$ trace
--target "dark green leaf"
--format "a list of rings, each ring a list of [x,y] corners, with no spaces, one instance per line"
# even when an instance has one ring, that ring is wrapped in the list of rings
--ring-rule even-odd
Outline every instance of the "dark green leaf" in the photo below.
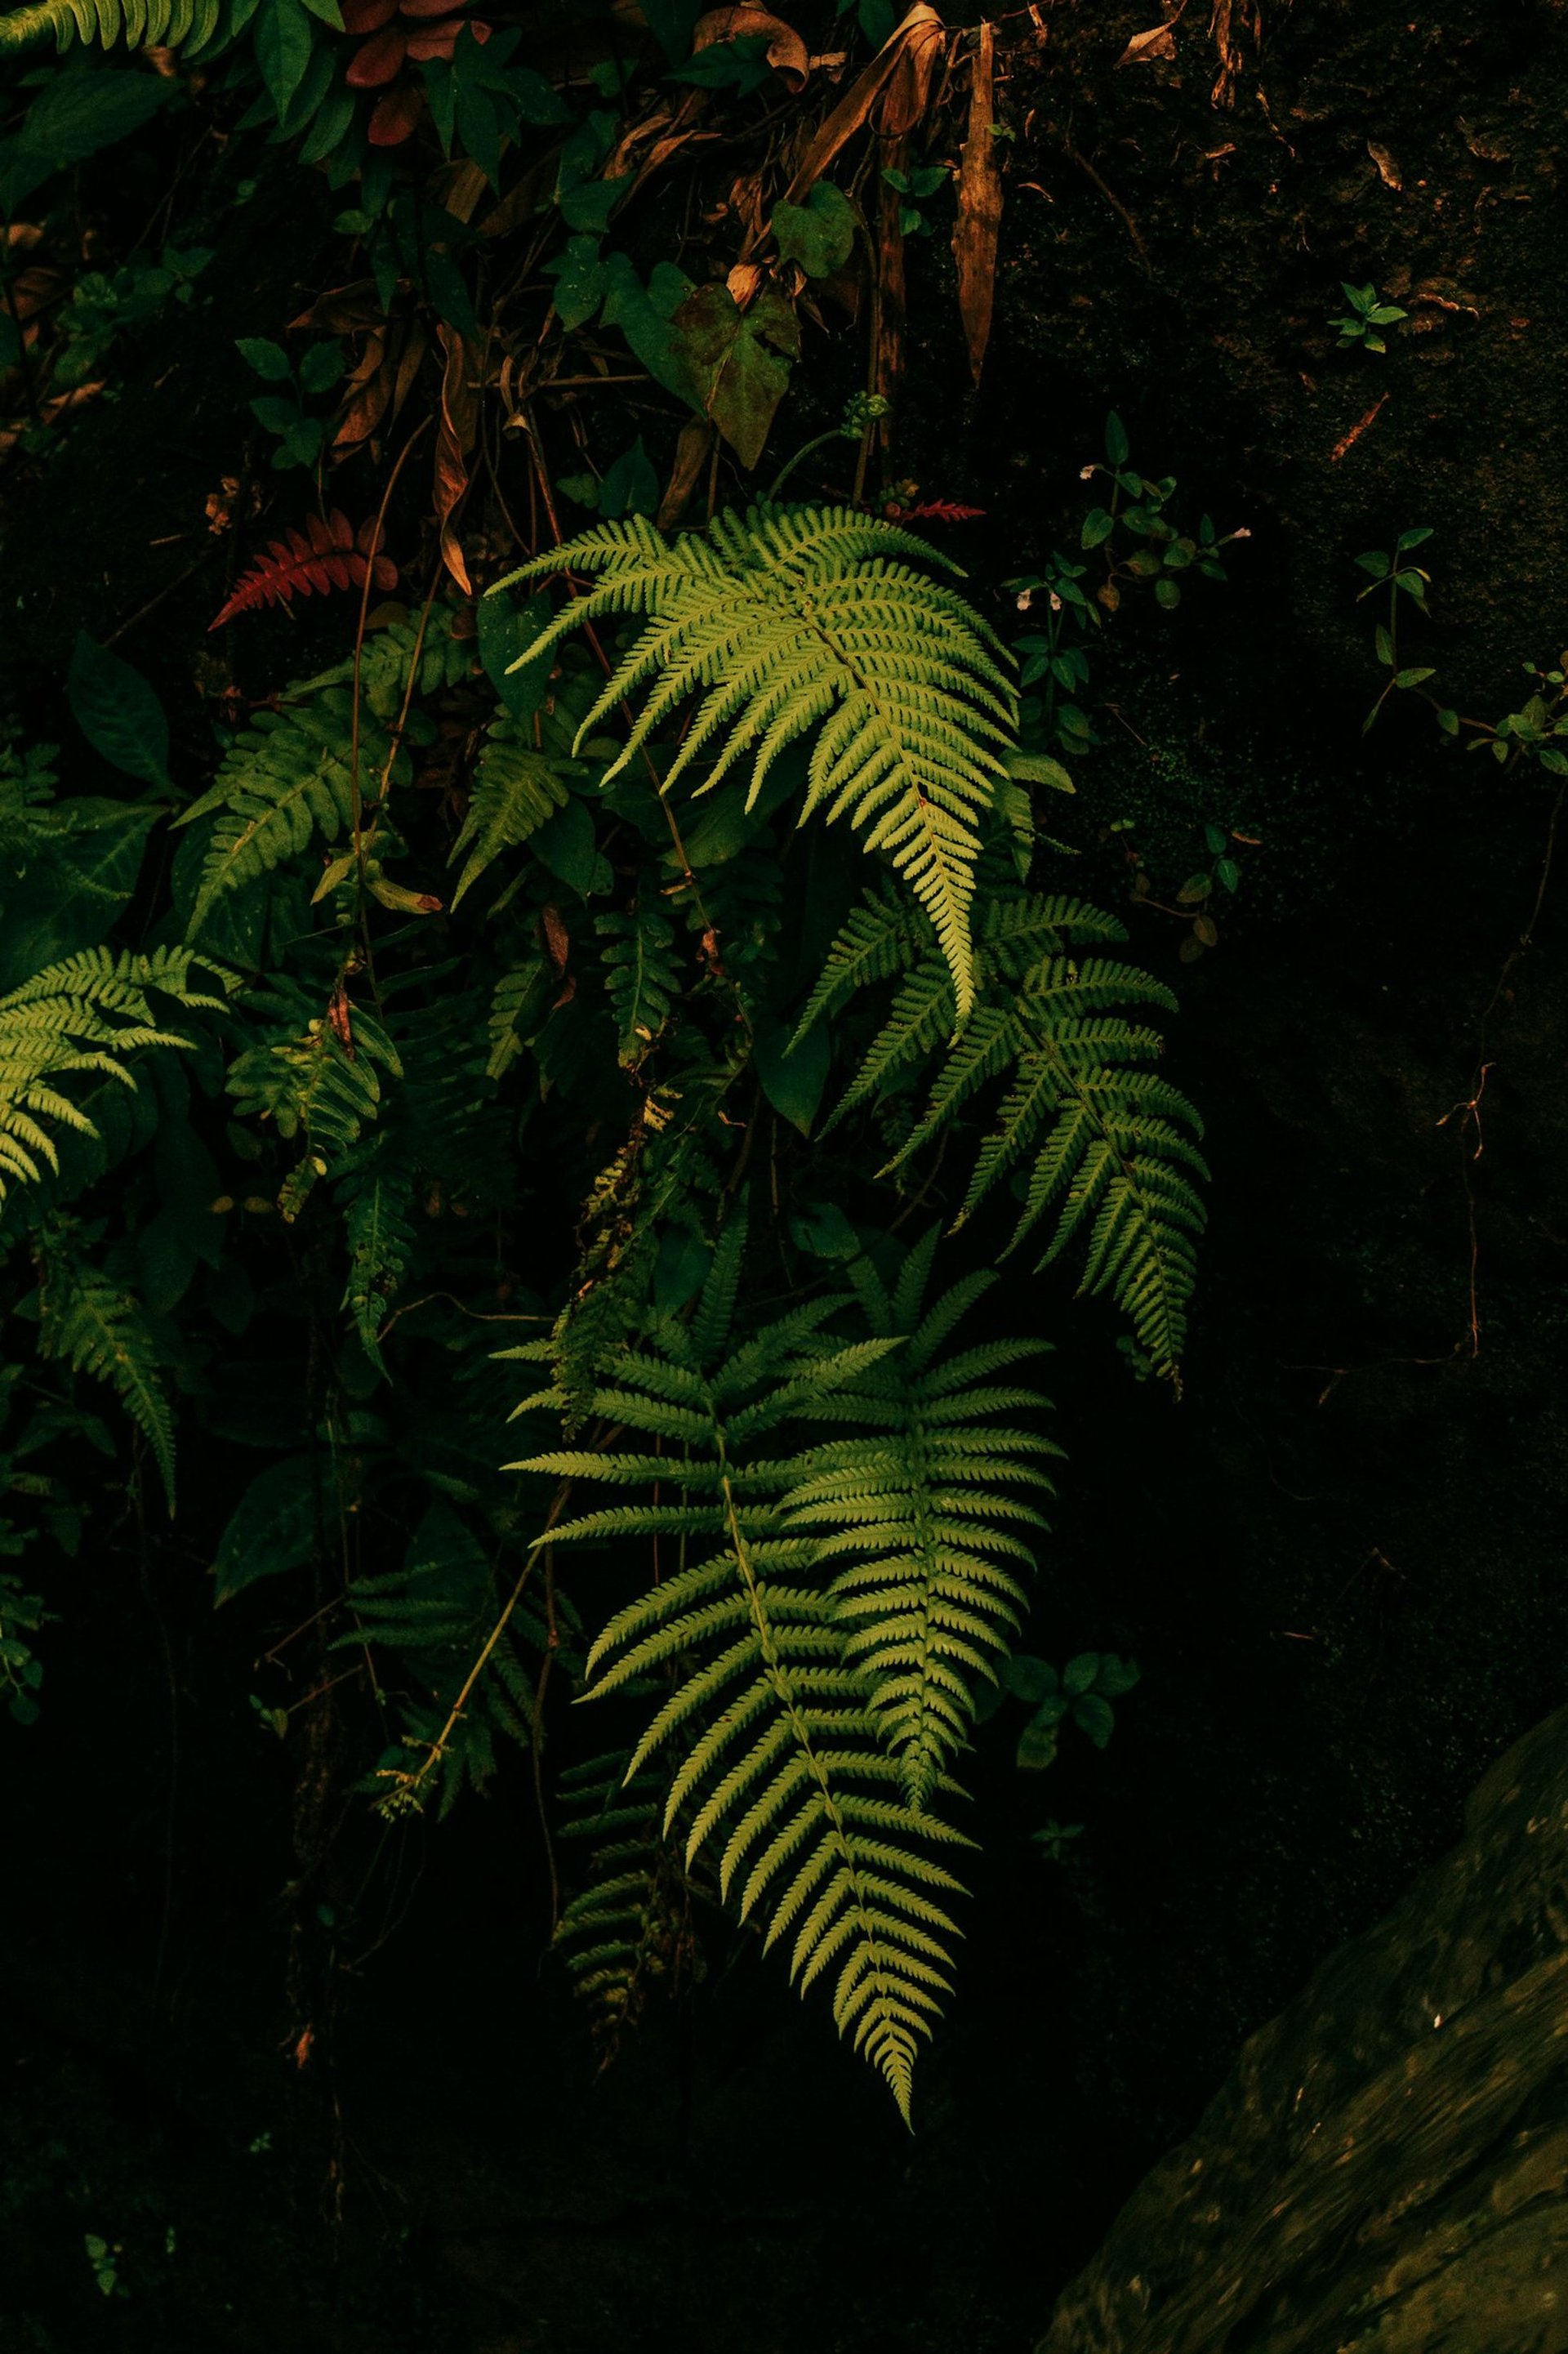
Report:
[[[755,1024],[753,1061],[765,1097],[777,1113],[804,1134],[809,1133],[826,1087],[831,1060],[830,1043],[825,1023],[809,1032],[794,1052],[789,1052],[790,1029],[774,1016],[763,1015]]]
[[[96,750],[116,769],[160,787],[168,787],[169,729],[161,703],[149,684],[132,665],[81,631],[76,641],[68,674],[68,695],[74,718]]]
[[[334,1516],[336,1508],[330,1465],[318,1457],[299,1455],[269,1466],[250,1482],[224,1531],[214,1566],[216,1604],[221,1604],[264,1577],[285,1574],[305,1564],[313,1555],[320,1532]]]
[[[844,267],[853,249],[857,223],[854,207],[832,182],[819,181],[813,186],[803,206],[779,202],[773,210],[772,227],[782,260],[796,261],[809,277],[829,277]]]

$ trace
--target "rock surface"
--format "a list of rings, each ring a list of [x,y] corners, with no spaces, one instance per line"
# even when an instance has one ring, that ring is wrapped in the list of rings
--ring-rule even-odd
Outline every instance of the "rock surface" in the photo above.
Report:
[[[1158,2166],[1131,2198],[1094,2263],[1065,2294],[1038,2354],[1553,2354],[1568,2346],[1568,1711],[1531,1732],[1489,1775],[1470,1802],[1464,1840],[1375,1928],[1339,1948],[1287,2010],[1252,2038],[1195,2134]]]

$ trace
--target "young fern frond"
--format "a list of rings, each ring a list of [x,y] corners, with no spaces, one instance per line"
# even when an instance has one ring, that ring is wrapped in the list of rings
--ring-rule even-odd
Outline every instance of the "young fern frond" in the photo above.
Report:
[[[949,1826],[905,1804],[866,1675],[849,1657],[833,1596],[816,1573],[819,1541],[790,1524],[782,1502],[796,1471],[783,1432],[791,1418],[840,1391],[897,1344],[887,1339],[839,1347],[821,1333],[839,1302],[811,1301],[732,1348],[728,1332],[738,1252],[721,1251],[689,1330],[668,1324],[646,1348],[622,1350],[593,1400],[594,1415],[624,1434],[616,1448],[543,1454],[521,1468],[630,1490],[624,1500],[556,1527],[554,1544],[679,1538],[682,1565],[612,1618],[588,1653],[595,1691],[616,1691],[661,1669],[678,1677],[633,1751],[631,1775],[673,1741],[682,1748],[664,1809],[664,1829],[683,1823],[688,1868],[704,1852],[715,1856],[720,1895],[746,1917],[767,1918],[766,1946],[789,1940],[790,1975],[803,1990],[832,1971],[836,2023],[883,2074],[907,2119],[916,2058],[948,1991],[954,1925],[946,1904],[959,1885],[923,1846],[960,1838]],[[554,1387],[526,1403],[559,1414],[567,1402]]]
[[[278,712],[258,711],[226,754],[216,781],[176,822],[181,827],[213,819],[186,937],[195,940],[218,900],[270,873],[305,850],[314,836],[332,843],[354,823],[356,783],[362,814],[374,808],[384,772],[397,784],[408,779],[407,753],[393,752],[384,729],[362,710],[356,764],[352,690],[332,685]]]
[[[36,0],[36,4],[0,14],[0,58],[51,42],[63,52],[78,38],[85,45],[133,49],[155,46],[182,51],[193,58],[213,39],[222,18],[221,0]]]
[[[999,1411],[1040,1410],[1049,1402],[1030,1390],[993,1386],[1013,1365],[1043,1352],[1045,1343],[1026,1340],[988,1341],[954,1355],[946,1346],[953,1329],[996,1278],[988,1271],[969,1278],[923,1308],[938,1230],[913,1251],[891,1296],[867,1260],[856,1263],[853,1278],[874,1334],[906,1334],[903,1346],[805,1414],[807,1419],[861,1426],[807,1452],[784,1507],[789,1524],[818,1532],[822,1563],[840,1564],[831,1590],[846,1634],[846,1658],[871,1681],[873,1710],[899,1766],[906,1803],[924,1814],[953,1754],[967,1743],[978,1683],[993,1681],[1028,1606],[1022,1578],[1034,1564],[1034,1538],[1046,1529],[1035,1500],[1052,1490],[1043,1464],[1061,1451],[1036,1430],[997,1418]]]
[[[666,1977],[678,1967],[688,1935],[689,1885],[675,1849],[661,1829],[668,1778],[652,1771],[628,1776],[625,1752],[589,1760],[562,1775],[562,1840],[590,1842],[588,1884],[570,1899],[562,1913],[553,1942],[571,1976],[577,1994],[590,2009],[602,2066],[615,2058],[622,2034],[636,2024],[645,2004],[650,1980]]]
[[[699,759],[709,763],[701,791],[713,788],[737,760],[750,758],[747,806],[754,806],[776,758],[797,738],[813,736],[801,816],[848,817],[869,849],[885,853],[925,908],[951,978],[958,1017],[967,1013],[974,990],[969,917],[981,835],[1006,774],[1002,757],[1016,731],[1016,697],[1006,649],[960,596],[915,567],[947,563],[914,534],[845,508],[755,506],[744,515],[718,514],[705,530],[671,542],[641,517],[603,524],[523,567],[500,588],[569,568],[595,583],[557,617],[520,659],[530,662],[576,628],[609,615],[641,614],[648,624],[583,722],[578,741],[641,685],[650,692],[607,779],[627,766],[659,724],[694,694],[698,707],[662,781],[665,791]]]
[[[189,950],[164,949],[142,956],[97,947],[49,966],[0,1000],[0,1200],[9,1182],[37,1181],[44,1165],[58,1172],[59,1162],[52,1126],[95,1137],[98,1128],[65,1088],[71,1074],[89,1072],[134,1089],[137,1082],[126,1058],[145,1048],[188,1049],[190,1037],[166,1024],[149,992],[189,1010],[217,1011],[225,1002],[201,981],[223,979],[217,968],[202,964]]]
[[[975,1159],[955,1225],[962,1225],[1002,1178],[1013,1177],[1020,1207],[1009,1252],[1054,1213],[1042,1267],[1079,1242],[1086,1251],[1082,1292],[1108,1294],[1130,1320],[1139,1346],[1160,1373],[1177,1379],[1203,1213],[1197,1187],[1208,1173],[1198,1146],[1202,1126],[1185,1097],[1145,1066],[1164,1050],[1159,1031],[1126,1017],[1129,1004],[1174,1009],[1170,990],[1136,968],[1103,956],[1075,953],[1126,938],[1117,920],[1078,900],[1003,885],[987,893],[976,939],[978,1002],[954,1035],[951,987],[929,929],[916,910],[901,925],[886,895],[871,895],[843,925],[796,1034],[841,1012],[863,988],[896,981],[893,1002],[825,1129],[936,1060],[924,1111],[908,1121],[888,1171],[949,1131],[980,1092],[1000,1083],[1005,1091]]]
[[[579,764],[560,759],[535,748],[512,719],[502,714],[489,729],[462,827],[452,847],[450,864],[464,863],[450,902],[454,908],[498,856],[527,842],[570,798],[567,778],[583,773]]]
[[[623,1068],[634,1071],[652,1050],[681,994],[681,970],[673,925],[658,907],[639,906],[634,911],[602,914],[594,921],[604,967],[605,983],[616,1021],[619,1061]]]
[[[343,1304],[371,1362],[381,1368],[380,1332],[390,1302],[401,1288],[414,1255],[413,1179],[408,1170],[380,1164],[340,1189],[344,1209],[344,1235],[350,1258]]]
[[[364,1008],[350,1008],[340,991],[325,1013],[313,1010],[311,997],[297,984],[258,994],[252,1002],[259,1012],[272,1016],[271,1035],[238,1056],[225,1082],[242,1113],[273,1122],[283,1139],[303,1138],[306,1152],[284,1184],[279,1205],[287,1218],[296,1217],[314,1182],[342,1163],[363,1132],[378,1116],[382,1096],[380,1071],[399,1078],[402,1069],[396,1047],[380,1023]]]
[[[111,1386],[147,1443],[156,1463],[171,1517],[175,1509],[175,1432],[173,1413],[161,1375],[157,1343],[143,1306],[131,1290],[102,1269],[88,1262],[67,1225],[48,1227],[37,1247],[39,1281],[39,1343],[42,1353]]]

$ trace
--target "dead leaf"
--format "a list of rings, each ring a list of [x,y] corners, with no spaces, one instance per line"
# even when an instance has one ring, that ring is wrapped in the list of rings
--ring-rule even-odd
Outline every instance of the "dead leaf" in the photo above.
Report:
[[[1117,61],[1118,69],[1135,63],[1174,58],[1176,54],[1174,24],[1166,23],[1133,36]]]
[[[726,284],[732,298],[742,310],[753,299],[768,275],[759,264],[742,262],[734,266],[726,275]]]
[[[958,181],[958,224],[954,242],[959,304],[973,380],[978,386],[991,326],[1002,197],[998,141],[992,135],[994,118],[994,29],[989,22],[980,28],[973,64],[968,126]]]
[[[785,193],[786,201],[799,205],[852,137],[865,125],[908,48],[939,43],[946,34],[942,20],[927,0],[918,0],[819,128]]]
[[[409,329],[398,365],[395,388],[388,422],[396,421],[411,391],[429,348],[428,335],[421,327],[414,326]]]
[[[372,436],[389,405],[397,373],[387,351],[386,334],[377,328],[369,334],[365,351],[344,382],[344,401],[341,419],[334,440],[334,451],[346,451],[357,449]]]
[[[1368,141],[1367,151],[1385,186],[1396,193],[1403,188],[1402,177],[1396,162],[1389,148],[1375,142]]]
[[[288,323],[290,332],[315,329],[338,335],[383,326],[387,315],[374,279],[367,278],[325,292],[305,311]]]
[[[1335,446],[1330,453],[1330,462],[1337,462],[1342,460],[1374,422],[1387,400],[1388,395],[1384,394],[1364,413]]]
[[[740,4],[710,10],[699,18],[692,35],[694,53],[713,45],[740,38],[765,37],[768,45],[766,51],[768,61],[793,94],[798,94],[809,78],[810,61],[806,45],[793,27],[751,0],[740,0]]]
[[[946,47],[946,28],[934,8],[913,8],[895,32],[894,40],[902,39],[877,115],[878,127],[887,137],[907,136],[924,122],[929,105],[933,80]]]
[[[705,418],[688,418],[678,437],[673,466],[655,518],[658,529],[668,534],[680,522],[715,444],[715,429]]]
[[[475,442],[482,390],[478,379],[480,357],[476,347],[444,323],[437,330],[445,355],[434,472],[434,502],[439,526],[442,561],[464,595],[473,593],[456,532],[456,518],[471,485],[466,460]]]

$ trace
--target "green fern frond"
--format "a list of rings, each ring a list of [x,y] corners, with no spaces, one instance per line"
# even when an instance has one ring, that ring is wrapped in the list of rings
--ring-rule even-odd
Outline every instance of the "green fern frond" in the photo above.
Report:
[[[133,1089],[137,1082],[126,1058],[148,1048],[188,1049],[189,1036],[166,1024],[149,992],[189,1010],[219,1011],[225,1002],[201,981],[225,981],[221,972],[185,949],[163,949],[143,956],[97,947],[50,966],[0,1000],[0,1199],[9,1182],[37,1182],[45,1165],[58,1172],[59,1162],[52,1126],[95,1138],[98,1127],[62,1085],[74,1074],[90,1073]]]
[[[889,1337],[842,1347],[819,1333],[840,1302],[810,1302],[724,1354],[734,1310],[737,1242],[711,1273],[691,1328],[667,1327],[644,1350],[624,1352],[593,1405],[597,1415],[673,1450],[536,1457],[522,1469],[556,1473],[580,1460],[584,1475],[644,1494],[556,1526],[554,1545],[679,1535],[683,1564],[610,1621],[588,1653],[594,1690],[619,1691],[657,1670],[678,1678],[635,1748],[630,1774],[673,1744],[679,1757],[664,1808],[664,1830],[683,1823],[686,1866],[711,1853],[722,1898],[767,1921],[766,1946],[788,1942],[791,1975],[803,1991],[831,1971],[838,2027],[883,2074],[907,2119],[915,2061],[948,1992],[954,1925],[946,1904],[959,1885],[924,1849],[960,1835],[899,1799],[900,1765],[887,1751],[869,1676],[849,1655],[834,1595],[813,1579],[820,1541],[790,1526],[783,1501],[797,1469],[779,1435],[787,1423],[851,1384],[898,1344]],[[528,1402],[559,1407],[559,1392]]]
[[[498,856],[527,842],[570,799],[568,778],[584,773],[578,763],[563,761],[535,748],[516,723],[503,714],[492,724],[485,742],[464,821],[450,854],[451,864],[467,855],[450,903],[454,908]]]
[[[379,1113],[382,1094],[380,1071],[400,1077],[401,1066],[395,1045],[379,1022],[364,1008],[351,1007],[341,991],[326,1013],[313,1011],[310,997],[297,985],[257,994],[250,1005],[270,1020],[270,1035],[236,1058],[225,1082],[241,1112],[272,1123],[286,1140],[302,1136],[306,1152],[284,1185],[279,1204],[287,1218],[297,1216],[311,1188],[340,1162]]]
[[[1043,1463],[1061,1451],[1035,1430],[996,1420],[994,1377],[1044,1349],[1037,1341],[996,1341],[952,1356],[944,1347],[953,1329],[996,1278],[988,1271],[954,1286],[921,1313],[937,1236],[935,1229],[909,1257],[893,1297],[863,1261],[856,1286],[874,1333],[907,1333],[904,1346],[865,1370],[841,1393],[804,1410],[807,1420],[853,1421],[861,1430],[811,1448],[783,1506],[789,1524],[819,1534],[821,1562],[840,1564],[832,1591],[846,1635],[845,1656],[871,1682],[873,1712],[898,1764],[906,1804],[923,1815],[954,1753],[967,1742],[979,1683],[993,1681],[1027,1607],[1022,1578],[1034,1564],[1032,1540],[1046,1528],[1035,1500],[1052,1491]],[[1008,1390],[1010,1408],[1044,1409],[1048,1402],[1031,1390]]]
[[[311,700],[302,686],[290,691],[296,699],[277,712],[259,711],[226,754],[215,782],[175,822],[182,827],[213,818],[186,937],[196,939],[217,901],[300,855],[315,837],[330,843],[353,826],[357,803],[362,814],[374,806],[384,772],[394,784],[408,780],[408,755],[392,749],[386,730],[363,710],[356,753],[352,690],[331,684]]]
[[[681,993],[682,983],[673,928],[660,908],[641,906],[633,911],[604,913],[595,919],[607,990],[617,1025],[618,1057],[623,1069],[635,1070],[654,1046]]]
[[[602,2066],[613,2060],[623,2034],[638,2023],[652,1981],[674,1976],[690,1945],[690,1884],[673,1845],[660,1830],[667,1783],[655,1773],[629,1775],[625,1752],[588,1760],[562,1775],[562,1840],[590,1842],[588,1882],[563,1910],[553,1941],[573,1979],[576,1993],[590,2009]]]
[[[887,895],[869,895],[842,928],[796,1033],[842,1011],[862,989],[895,982],[895,997],[823,1132],[935,1062],[923,1111],[906,1121],[886,1174],[959,1124],[959,1118],[986,1089],[1003,1088],[993,1120],[979,1147],[955,1225],[962,1225],[1001,1180],[1013,1178],[1021,1204],[1009,1251],[1054,1212],[1042,1267],[1079,1242],[1086,1254],[1082,1291],[1108,1295],[1129,1319],[1140,1347],[1160,1373],[1177,1380],[1204,1214],[1198,1188],[1209,1174],[1198,1146],[1202,1125],[1185,1097],[1145,1066],[1164,1051],[1159,1031],[1126,1017],[1129,1005],[1174,1009],[1171,991],[1140,970],[1103,955],[1074,953],[1126,938],[1116,919],[1072,896],[1037,895],[1001,881],[988,887],[976,933],[977,1003],[960,1023],[946,966],[923,914],[906,909],[903,924]]]
[[[52,42],[63,52],[78,38],[85,45],[136,49],[155,45],[195,56],[213,39],[222,18],[220,0],[39,0],[0,16],[0,58]]]
[[[401,1288],[414,1255],[411,1176],[395,1167],[376,1170],[347,1189],[344,1205],[344,1235],[349,1255],[349,1270],[343,1302],[354,1328],[373,1363],[381,1366],[380,1334],[390,1303]]]
[[[556,618],[521,659],[531,662],[574,629],[608,616],[643,615],[647,625],[583,722],[578,740],[642,685],[650,692],[608,777],[613,777],[689,695],[701,699],[662,783],[665,791],[700,758],[711,758],[704,791],[749,756],[748,806],[755,805],[775,758],[799,737],[813,736],[801,816],[848,817],[871,850],[885,852],[927,912],[950,975],[960,1017],[973,997],[970,907],[983,823],[998,799],[1016,723],[1016,698],[1005,650],[963,599],[903,558],[931,567],[946,560],[902,528],[841,508],[756,506],[744,516],[719,514],[704,532],[669,542],[641,517],[602,524],[511,576],[501,587],[569,568],[595,583]]]
[[[158,1346],[143,1306],[130,1289],[86,1259],[68,1226],[55,1225],[41,1237],[37,1254],[39,1282],[39,1346],[44,1356],[64,1363],[112,1388],[148,1445],[157,1465],[170,1515],[175,1510],[175,1437],[173,1414],[161,1375]]]

